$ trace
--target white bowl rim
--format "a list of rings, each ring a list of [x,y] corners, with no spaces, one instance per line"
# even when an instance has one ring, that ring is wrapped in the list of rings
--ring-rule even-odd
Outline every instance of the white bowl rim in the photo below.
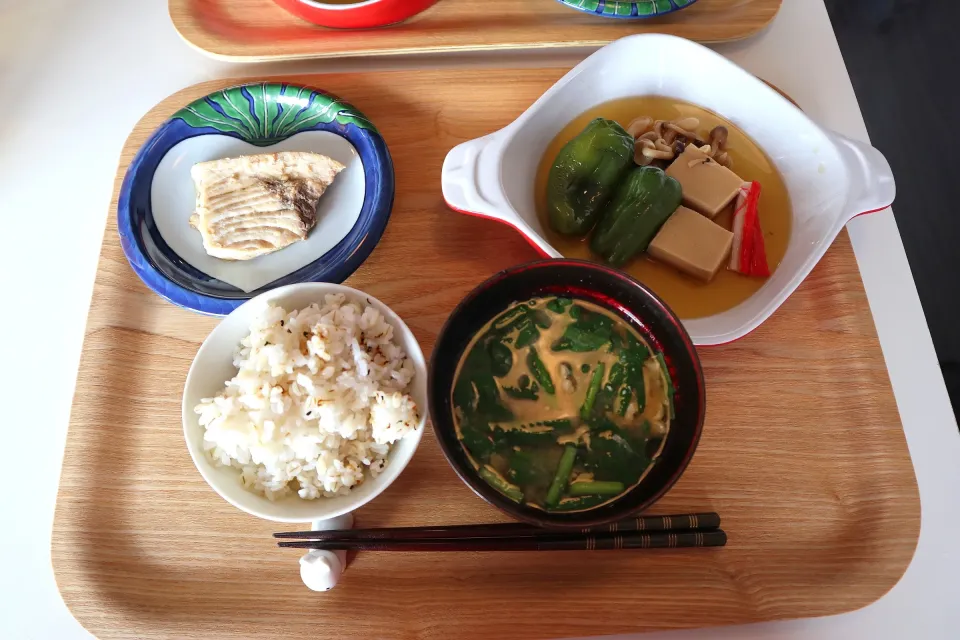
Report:
[[[428,419],[429,407],[425,398],[419,403],[420,419],[414,432],[405,437],[402,442],[407,442],[411,452],[400,466],[388,465],[387,470],[368,482],[375,482],[380,478],[386,478],[382,485],[360,498],[354,498],[354,493],[335,498],[320,498],[310,501],[320,507],[328,505],[330,500],[339,500],[343,503],[336,508],[318,509],[315,517],[292,516],[288,517],[270,515],[241,504],[220,490],[218,483],[212,476],[213,467],[201,451],[191,442],[189,418],[196,422],[194,408],[187,403],[188,391],[193,383],[204,351],[212,349],[217,331],[223,325],[223,320],[208,335],[200,345],[188,371],[181,398],[181,418],[184,440],[190,456],[197,470],[211,489],[231,505],[248,514],[273,522],[294,523],[331,519],[352,512],[368,503],[385,491],[401,474],[415,454],[425,430]],[[409,342],[416,350],[407,349],[407,357],[413,361],[417,376],[421,376],[426,385],[427,367],[423,352],[414,334],[396,312],[383,302],[366,292],[341,284],[318,282],[293,283],[267,291],[246,301],[224,319],[259,305],[265,300],[275,301],[299,292],[313,289],[318,297],[328,294],[343,293],[349,298],[367,299],[370,305],[379,308],[395,331],[409,336]],[[396,443],[391,446],[390,456],[394,456]],[[252,496],[267,501],[265,497],[249,492]]]

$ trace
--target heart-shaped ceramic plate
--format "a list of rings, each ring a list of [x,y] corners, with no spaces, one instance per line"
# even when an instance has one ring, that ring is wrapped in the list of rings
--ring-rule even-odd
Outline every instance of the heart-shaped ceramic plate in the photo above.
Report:
[[[159,127],[138,152],[125,175],[118,203],[118,227],[125,256],[146,285],[167,300],[191,310],[214,315],[225,315],[253,296],[276,287],[301,282],[342,282],[364,261],[379,240],[388,221],[394,195],[394,172],[387,146],[373,124],[355,108],[337,98],[314,89],[278,83],[256,83],[227,88],[190,103]],[[196,202],[190,169],[196,162],[275,151],[307,151],[325,154],[347,165],[318,204],[318,223],[307,239],[277,252],[248,261],[225,261],[210,257],[203,250],[199,234],[187,224]]]

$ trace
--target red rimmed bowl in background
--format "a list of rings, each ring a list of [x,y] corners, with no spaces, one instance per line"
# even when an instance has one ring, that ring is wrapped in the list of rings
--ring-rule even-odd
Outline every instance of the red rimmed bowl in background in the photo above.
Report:
[[[437,0],[366,0],[355,2],[321,2],[314,0],[274,0],[278,5],[295,15],[314,24],[326,27],[345,29],[352,29],[385,26],[401,22],[425,10],[437,2]]]
[[[593,262],[567,259],[549,259],[515,266],[496,274],[468,294],[449,316],[437,339],[429,367],[428,398],[433,429],[447,460],[461,479],[484,500],[515,518],[535,525],[554,527],[587,527],[624,519],[649,507],[673,486],[691,461],[700,438],[705,415],[705,389],[701,365],[694,345],[677,316],[650,290],[623,272]],[[492,319],[514,302],[550,295],[560,295],[593,303],[610,311],[636,330],[655,350],[663,354],[675,390],[673,400],[675,413],[662,449],[650,470],[640,482],[613,500],[596,507],[577,511],[546,511],[522,502],[514,502],[481,478],[458,437],[455,424],[452,391],[461,357],[475,335]]]

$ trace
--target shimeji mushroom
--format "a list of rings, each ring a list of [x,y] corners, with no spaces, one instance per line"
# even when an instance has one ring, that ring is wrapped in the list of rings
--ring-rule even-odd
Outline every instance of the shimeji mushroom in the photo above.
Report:
[[[662,138],[668,144],[672,144],[677,137],[683,137],[691,141],[696,138],[695,130],[699,125],[699,119],[690,117],[692,118],[685,118],[675,121],[665,121],[661,123]]]
[[[627,132],[635,138],[638,138],[649,130],[653,122],[652,118],[646,116],[642,116],[633,120],[627,127]]]
[[[699,124],[699,119],[691,117],[683,118],[671,121],[663,120],[654,120],[647,116],[642,116],[635,119],[628,125],[627,130],[635,139],[635,162],[643,167],[655,161],[669,161],[681,154],[688,143],[698,138],[695,131]]]
[[[705,152],[720,164],[729,168],[730,164],[730,159],[726,149],[728,134],[726,127],[719,125],[710,131],[709,142],[709,151]]]
[[[648,165],[655,160],[672,160],[675,156],[672,148],[665,144],[662,140],[652,141],[646,138],[642,138],[638,142],[635,148],[635,160],[638,165],[644,166]]]
[[[699,138],[696,131],[700,124],[699,118],[687,117],[674,120],[654,120],[648,116],[641,116],[631,121],[626,131],[635,138],[635,162],[644,167],[655,161],[670,161],[682,154],[688,144],[694,144],[705,154],[718,163],[729,168],[731,164],[731,159],[726,149],[728,129],[720,124],[712,129],[706,141]]]

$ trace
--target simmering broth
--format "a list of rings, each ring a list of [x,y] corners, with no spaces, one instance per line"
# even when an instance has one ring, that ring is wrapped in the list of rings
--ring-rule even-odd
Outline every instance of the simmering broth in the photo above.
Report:
[[[592,108],[571,121],[548,146],[538,168],[535,188],[537,212],[546,239],[566,257],[603,261],[590,250],[589,239],[565,236],[554,231],[548,221],[547,204],[547,184],[550,170],[561,149],[582,131],[591,120],[598,117],[614,120],[625,126],[641,114],[655,119],[672,120],[687,117],[699,118],[701,131],[723,124],[728,130],[727,150],[732,161],[732,169],[744,180],[762,183],[759,207],[759,216],[765,242],[767,259],[771,273],[779,265],[786,251],[791,227],[791,207],[785,184],[770,160],[748,136],[734,125],[716,114],[696,105],[658,96],[646,96],[617,100]],[[643,254],[620,267],[662,297],[681,318],[698,318],[729,310],[747,299],[763,285],[766,279],[746,277],[722,268],[709,283],[701,282]],[[733,210],[732,205],[717,216],[713,221],[727,229],[731,229]]]

